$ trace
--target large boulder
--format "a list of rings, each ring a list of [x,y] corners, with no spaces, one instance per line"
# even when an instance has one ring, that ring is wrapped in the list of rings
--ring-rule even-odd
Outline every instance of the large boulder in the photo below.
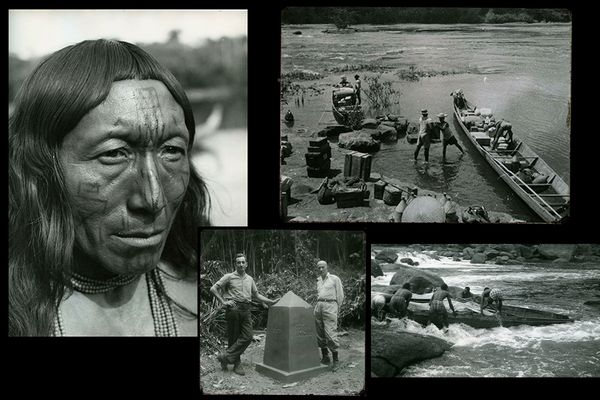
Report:
[[[370,128],[375,129],[379,126],[379,122],[376,119],[372,118],[364,118],[361,124],[361,128]]]
[[[541,258],[552,260],[559,258],[570,260],[572,259],[576,249],[578,245],[572,244],[541,244],[537,246],[537,250]]]
[[[361,152],[370,153],[375,152],[380,150],[380,143],[372,138],[370,133],[366,131],[362,130],[360,131],[356,131],[340,134],[339,138],[338,147],[344,148]],[[375,132],[379,132],[376,129]]]
[[[389,285],[402,285],[407,282],[411,284],[411,291],[420,294],[428,293],[432,292],[433,287],[438,287],[445,283],[443,279],[439,276],[430,272],[411,267],[404,267],[402,266],[394,275],[391,280]],[[412,279],[417,277],[423,279]]]
[[[396,263],[394,262],[398,259],[398,255],[396,251],[397,250],[390,249],[382,249],[375,257],[376,260],[388,263]]]
[[[411,266],[415,265],[414,264],[414,261],[410,258],[404,257],[406,258],[401,258],[400,261],[402,263],[407,264]]]
[[[525,245],[517,245],[517,249],[516,249],[519,255],[524,258],[527,259],[534,257],[534,256],[536,252],[536,248],[531,246]]]
[[[415,333],[391,330],[383,326],[373,325],[371,331],[371,370],[377,377],[392,377],[396,376],[401,372],[403,368],[420,361],[441,356],[445,351],[450,349],[451,345],[444,340],[433,336],[423,335]]]
[[[414,276],[407,282],[410,284],[410,288],[411,292],[419,294],[429,293],[433,292],[434,288],[439,285],[435,285],[432,281],[427,278],[420,276]]]
[[[477,264],[484,264],[487,258],[485,254],[481,253],[474,253],[470,260],[470,263]]]
[[[378,261],[374,259],[372,259],[371,262],[371,276],[377,277],[382,276],[384,275],[380,265]]]

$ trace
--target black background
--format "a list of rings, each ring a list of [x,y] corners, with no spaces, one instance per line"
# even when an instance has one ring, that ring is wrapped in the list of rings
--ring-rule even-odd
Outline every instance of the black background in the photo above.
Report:
[[[199,342],[193,338],[8,338],[8,356],[3,358],[6,371],[4,391],[17,396],[37,395],[56,396],[159,396],[195,398],[201,395],[199,388]],[[520,225],[368,224],[358,223],[293,225],[305,229],[348,229],[366,231],[368,243],[597,243],[599,238],[600,198],[596,188],[600,182],[600,169],[595,162],[600,159],[599,132],[600,103],[596,100],[598,75],[595,9],[567,2],[557,3],[507,2],[485,3],[477,2],[451,4],[457,6],[570,8],[573,14],[573,34],[571,170],[572,215],[570,221],[560,225],[534,224]],[[267,4],[236,2],[223,2],[208,4],[193,2],[171,2],[165,3],[142,4],[144,8],[224,8],[248,9],[249,83],[248,126],[249,228],[291,228],[279,219],[279,132],[280,16],[281,8],[286,5],[360,6],[362,4],[331,2],[324,3],[274,2]],[[531,390],[555,391],[574,383],[580,393],[598,381],[590,379],[418,379],[367,379],[364,395],[370,398],[407,396],[479,396],[497,393],[501,396],[511,396]],[[143,8],[122,4],[68,4],[56,4],[55,8]],[[365,2],[365,6],[448,6],[443,3],[404,3],[384,4]],[[50,4],[36,4],[26,7],[20,2],[18,8],[49,8]],[[369,376],[370,360],[366,358],[366,371]],[[370,342],[367,328],[367,355]]]

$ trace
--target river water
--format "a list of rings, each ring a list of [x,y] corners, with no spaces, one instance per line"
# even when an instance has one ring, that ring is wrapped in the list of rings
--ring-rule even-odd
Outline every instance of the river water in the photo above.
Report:
[[[321,31],[332,27],[324,25],[298,25],[282,27],[282,73],[304,68],[324,74],[323,79],[303,83],[326,89],[319,95],[305,99],[304,105],[296,106],[292,100],[281,112],[291,109],[296,119],[295,128],[318,130],[319,126],[333,121],[330,109],[330,86],[338,82],[341,72],[331,73],[332,68],[348,65],[373,64],[388,68],[381,79],[392,80],[395,89],[402,93],[398,113],[417,121],[421,108],[427,108],[432,117],[441,112],[446,113],[457,138],[467,154],[460,158],[457,148],[449,147],[447,164],[441,164],[441,144],[432,144],[429,166],[411,161],[415,146],[403,140],[385,146],[374,156],[372,170],[431,190],[448,193],[463,205],[484,205],[492,210],[506,212],[528,221],[540,221],[498,177],[463,135],[453,117],[451,92],[461,87],[469,100],[479,107],[491,108],[496,117],[509,120],[517,137],[521,138],[536,152],[568,183],[570,179],[570,129],[567,123],[571,85],[571,24],[544,24],[458,25],[426,25],[358,26],[369,31],[346,34],[328,34]],[[412,66],[438,76],[422,78],[417,82],[400,80],[395,72]],[[355,72],[365,77],[374,73],[357,69],[344,72],[352,83]],[[300,29],[301,35],[292,34]]]
[[[450,286],[470,286],[473,293],[480,293],[485,286],[501,289],[506,297],[504,304],[520,306],[565,314],[576,320],[571,323],[534,327],[525,325],[506,328],[476,329],[464,324],[451,324],[446,334],[433,325],[423,327],[414,321],[393,319],[392,329],[404,330],[439,337],[451,343],[452,347],[440,357],[424,361],[407,368],[402,375],[408,377],[581,377],[600,376],[600,308],[582,304],[588,300],[600,300],[596,295],[600,294],[600,266],[586,263],[510,265],[471,264],[467,261],[455,262],[442,256],[440,262],[422,254],[400,253],[400,257],[410,257],[420,262],[419,268],[438,274]],[[384,277],[372,278],[372,284],[388,284],[394,273],[385,273]]]

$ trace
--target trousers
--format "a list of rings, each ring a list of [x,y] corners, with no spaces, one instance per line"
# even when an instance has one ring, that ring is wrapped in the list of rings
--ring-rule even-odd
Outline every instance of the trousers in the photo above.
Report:
[[[321,348],[328,348],[333,351],[338,349],[339,345],[337,334],[337,328],[338,306],[337,302],[328,302],[318,301],[315,307],[314,313],[316,326],[317,338],[318,346]]]
[[[227,358],[230,363],[239,363],[241,354],[243,353],[252,341],[253,333],[250,305],[242,303],[236,303],[236,305],[227,309],[225,315],[227,323],[228,347],[226,352]]]

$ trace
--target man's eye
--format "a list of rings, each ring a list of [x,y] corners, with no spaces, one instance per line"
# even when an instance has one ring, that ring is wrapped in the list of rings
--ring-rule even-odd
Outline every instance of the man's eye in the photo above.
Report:
[[[178,160],[184,156],[186,155],[186,151],[184,148],[176,146],[172,146],[168,145],[169,146],[164,146],[163,149],[162,154],[168,159],[172,161],[174,161]]]
[[[99,157],[100,161],[104,163],[111,164],[122,162],[128,159],[129,154],[125,148],[119,148],[103,152]]]

